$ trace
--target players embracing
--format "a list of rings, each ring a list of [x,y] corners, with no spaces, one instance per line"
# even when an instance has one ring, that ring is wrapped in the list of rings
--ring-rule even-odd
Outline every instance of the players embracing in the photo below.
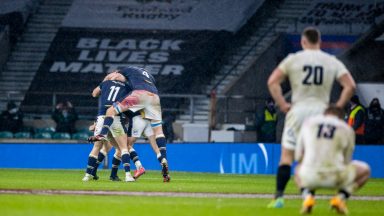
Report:
[[[168,164],[166,152],[166,141],[162,127],[162,120],[160,100],[153,76],[145,70],[137,67],[125,67],[125,68],[112,72],[105,77],[105,80],[110,80],[119,81],[127,83],[132,90],[127,96],[107,109],[106,114],[101,132],[98,134],[89,138],[89,141],[97,141],[106,140],[109,131],[114,122],[114,117],[129,110],[133,112],[142,111],[144,114],[143,118],[150,120],[153,131],[155,135],[157,145],[160,152],[157,156],[162,168],[163,182],[170,182],[170,177],[168,171]],[[125,158],[129,158],[129,152],[122,152],[122,161]]]

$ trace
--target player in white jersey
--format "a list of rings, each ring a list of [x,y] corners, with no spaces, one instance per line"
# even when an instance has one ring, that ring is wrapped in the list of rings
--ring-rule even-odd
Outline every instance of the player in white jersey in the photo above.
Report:
[[[136,112],[128,111],[125,113],[129,120],[127,133],[128,135],[128,146],[131,159],[134,163],[136,167],[133,178],[138,179],[141,175],[145,174],[145,170],[140,163],[139,158],[133,147],[134,144],[138,138],[144,137],[148,139],[151,146],[157,157],[159,158],[161,155],[160,151],[156,143],[156,139],[152,128],[150,120],[143,118],[143,112],[141,111]]]
[[[343,110],[334,106],[330,106],[323,114],[308,119],[303,123],[302,128],[299,134],[295,154],[295,158],[298,162],[295,175],[296,182],[301,189],[304,201],[303,201],[301,213],[310,213],[315,203],[314,196],[314,190],[321,188],[328,188],[337,189],[339,194],[331,199],[330,206],[339,213],[344,214],[348,212],[345,202],[352,192],[363,186],[368,179],[370,174],[370,167],[364,162],[351,160],[355,144],[355,134],[352,128],[348,124],[343,121],[344,114]]]
[[[286,113],[285,123],[282,138],[282,145],[281,156],[276,178],[276,188],[275,199],[267,206],[271,208],[280,208],[284,206],[283,194],[291,173],[291,165],[293,161],[296,138],[299,132],[301,125],[305,118],[322,113],[329,103],[332,86],[336,79],[343,88],[340,96],[336,104],[339,107],[344,107],[354,93],[355,87],[355,82],[343,63],[334,57],[320,50],[321,41],[320,37],[320,33],[316,28],[309,27],[303,31],[301,39],[301,45],[303,50],[286,57],[271,74],[268,81],[268,87],[271,95],[282,112]],[[287,102],[282,93],[281,83],[287,79],[289,80],[292,92],[292,104]]]

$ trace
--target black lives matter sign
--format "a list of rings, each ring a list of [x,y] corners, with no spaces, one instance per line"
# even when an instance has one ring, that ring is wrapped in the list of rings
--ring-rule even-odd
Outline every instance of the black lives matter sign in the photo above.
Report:
[[[90,37],[84,37],[80,34],[72,34],[74,37],[62,37],[60,34],[54,42],[51,54],[52,61],[47,61],[47,64],[50,64],[49,72],[58,73],[96,73],[100,74],[112,71],[119,68],[129,66],[135,66],[145,68],[154,75],[181,75],[184,70],[183,62],[181,57],[190,51],[182,45],[189,43],[183,39],[179,39],[170,37],[166,38],[156,38],[147,34],[142,35],[128,34],[112,34],[102,34],[98,37],[94,37],[97,33]],[[65,32],[61,34],[68,36]],[[63,43],[65,45],[63,50]]]
[[[159,90],[163,93],[197,93],[201,91],[200,85],[207,81],[218,69],[220,65],[216,63],[220,60],[225,46],[231,38],[230,33],[222,31],[160,31],[132,30],[126,31],[109,29],[105,31],[101,29],[77,28],[64,27],[60,29],[53,41],[45,58],[39,68],[30,88],[31,91],[46,92],[68,92],[88,92],[98,85],[107,73],[116,69],[127,66],[137,66],[145,69],[155,76]]]

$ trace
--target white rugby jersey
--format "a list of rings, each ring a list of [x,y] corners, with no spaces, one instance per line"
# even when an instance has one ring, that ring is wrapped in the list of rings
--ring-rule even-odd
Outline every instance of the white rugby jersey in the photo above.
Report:
[[[334,116],[330,115],[319,115],[310,118],[305,121],[302,126],[299,134],[298,141],[295,152],[295,159],[298,160],[302,159],[301,164],[302,166],[310,168],[317,171],[329,171],[342,169],[350,162],[354,148],[355,142],[355,134],[352,128],[348,124]]]
[[[303,50],[289,55],[279,64],[278,68],[288,77],[292,91],[292,101],[293,105],[303,102],[309,104],[312,102],[319,103],[328,104],[330,100],[330,95],[333,83],[336,79],[340,78],[343,74],[348,73],[348,71],[343,63],[334,56],[326,53],[320,50]]]

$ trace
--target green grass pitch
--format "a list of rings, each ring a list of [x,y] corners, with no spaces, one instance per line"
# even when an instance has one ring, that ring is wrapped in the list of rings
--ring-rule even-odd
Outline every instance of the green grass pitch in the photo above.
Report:
[[[232,215],[283,215],[299,215],[299,210],[301,203],[301,199],[286,199],[286,206],[282,209],[267,209],[266,206],[270,200],[266,198],[212,198],[151,196],[93,195],[35,195],[31,194],[25,195],[0,194],[0,216],[15,215],[82,215],[115,215],[119,214],[130,215],[171,215]],[[136,182],[131,183],[121,182],[112,182],[108,180],[109,170],[103,170],[99,171],[100,181],[82,182],[81,178],[85,175],[83,170],[43,170],[21,169],[0,169],[0,189],[71,190],[116,191],[165,192],[174,192],[246,194],[269,194],[273,192],[275,183],[274,176],[258,175],[226,175],[207,173],[172,172],[172,182],[163,184],[161,174],[157,171],[148,172]],[[350,200],[348,204],[351,215],[384,215],[383,205],[384,201],[364,200]],[[384,179],[371,179],[363,189],[354,196],[384,196]],[[328,200],[318,199],[312,215],[337,215],[328,209]],[[297,189],[291,180],[287,189],[287,194],[297,194]],[[332,194],[332,191],[318,191],[318,194]],[[119,176],[123,177],[122,171]]]

